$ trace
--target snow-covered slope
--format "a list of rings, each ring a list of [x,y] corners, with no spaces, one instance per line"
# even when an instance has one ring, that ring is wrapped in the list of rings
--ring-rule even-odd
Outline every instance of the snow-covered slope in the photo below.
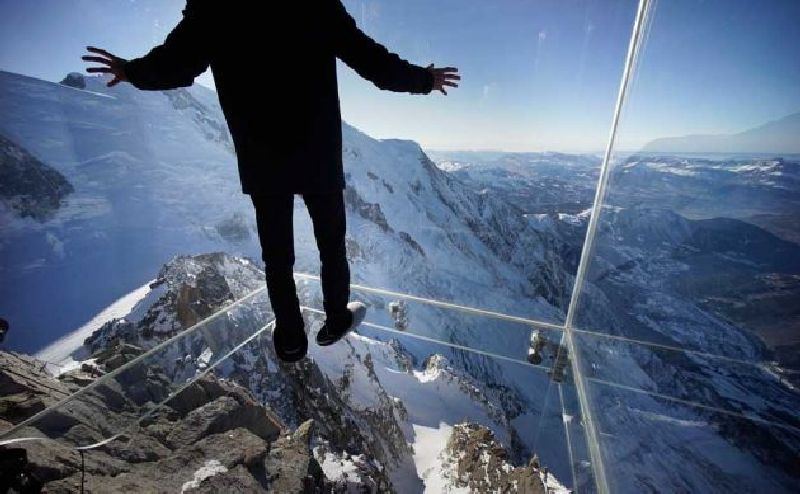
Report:
[[[127,85],[107,89],[100,78],[86,78],[85,90],[2,72],[0,76],[0,131],[65,176],[75,187],[75,193],[55,218],[35,228],[18,222],[5,226],[2,247],[4,277],[26,282],[25,294],[6,283],[2,289],[3,312],[27,331],[23,341],[10,332],[10,343],[21,349],[35,350],[87,322],[90,317],[136,286],[142,285],[157,268],[176,254],[223,250],[257,259],[260,253],[249,199],[240,193],[235,164],[221,114],[203,87],[167,92],[140,92]],[[345,165],[348,176],[349,233],[354,281],[550,320],[560,320],[570,276],[542,239],[528,233],[521,213],[497,199],[484,196],[437,169],[414,142],[374,140],[352,128],[344,126]],[[311,227],[303,207],[297,207],[298,270],[316,271],[318,262]],[[30,301],[45,299],[59,307],[59,313],[30,310]]]
[[[75,189],[58,213],[44,224],[16,221],[4,225],[0,245],[1,271],[5,280],[0,291],[3,316],[14,323],[7,342],[15,348],[32,352],[77,328],[121,296],[150,279],[159,266],[178,253],[199,252],[223,248],[255,257],[258,252],[250,230],[250,241],[228,242],[222,234],[227,223],[248,211],[249,201],[239,191],[235,163],[218,109],[209,108],[192,99],[194,89],[173,94],[139,92],[126,84],[110,91],[99,78],[87,78],[84,90],[0,71],[0,133],[64,176]],[[58,310],[36,310],[36,301],[46,300]]]

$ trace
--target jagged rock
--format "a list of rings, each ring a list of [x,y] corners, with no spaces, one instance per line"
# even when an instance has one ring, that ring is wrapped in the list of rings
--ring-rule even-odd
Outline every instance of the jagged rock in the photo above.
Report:
[[[82,89],[86,89],[86,82],[82,73],[72,72],[66,75],[62,81],[60,81],[60,84],[71,87]]]
[[[460,487],[468,487],[471,492],[487,493],[492,492],[513,492],[523,494],[542,494],[546,493],[539,469],[531,461],[528,466],[514,468],[508,461],[508,452],[495,440],[493,432],[484,426],[472,423],[463,423],[455,426],[447,445],[446,450],[451,463],[453,485]]]
[[[268,462],[269,443],[277,438],[283,425],[273,414],[253,400],[246,389],[208,375],[186,388],[165,406],[152,413],[144,425],[130,427],[122,437],[84,453],[85,492],[179,492],[183,489],[204,492],[266,492],[268,484],[268,471],[277,483],[276,492],[291,492],[282,486],[309,485],[321,491],[325,479],[311,452],[309,444],[312,431],[309,424],[275,444]],[[50,410],[45,417],[23,432],[23,436],[41,436],[43,430],[57,441],[32,441],[20,443],[27,455],[26,467],[36,481],[44,483],[46,492],[75,492],[81,488],[81,455],[68,444],[87,444],[108,438],[123,425],[130,425],[130,418],[117,417],[117,412],[132,406],[128,391],[140,380],[135,396],[150,386],[149,394],[165,395],[163,377],[157,369],[149,368],[126,377],[124,386],[115,379],[94,388],[66,406]],[[37,395],[41,404],[53,404],[53,394],[64,396],[66,385],[45,372],[41,363],[30,357],[0,352],[0,362],[4,362],[0,378],[6,390]],[[207,476],[203,468],[211,461],[216,462],[219,473]],[[0,428],[9,429],[13,421],[0,414]],[[19,408],[1,410],[10,413],[16,421],[20,419]]]
[[[379,203],[370,203],[364,200],[354,188],[349,186],[345,188],[344,195],[346,205],[352,210],[358,213],[361,217],[374,223],[384,232],[394,233],[393,228],[389,225]]]
[[[107,371],[111,371],[116,369],[140,355],[144,350],[137,346],[115,339],[111,345],[96,353],[93,356],[97,364],[104,365]]]
[[[5,420],[14,424],[18,423],[49,406],[69,395],[69,388],[53,378],[46,369],[44,363],[26,355],[13,352],[0,352],[0,416]]]
[[[127,462],[131,464],[139,463],[152,462],[156,461],[169,455],[171,451],[157,439],[147,434],[147,431],[137,427],[135,427],[124,436],[108,443],[103,446],[98,450],[106,453],[110,456]]]
[[[255,401],[246,389],[231,382],[220,380],[212,375],[207,375],[179,393],[166,404],[182,416],[197,412],[203,405],[225,397],[235,400],[238,412],[235,418],[239,425],[247,428],[260,437],[271,442],[285,426],[276,415]]]
[[[161,368],[157,365],[140,365],[129,368],[124,372],[115,376],[115,382],[119,384],[115,386],[115,390],[119,390],[126,399],[137,405],[145,405],[149,403],[160,403],[167,399],[171,391],[172,383]],[[116,411],[121,411],[121,408],[115,408]]]
[[[223,381],[216,378],[212,373],[198,380],[191,386],[184,389],[174,397],[166,404],[183,416],[205,404],[223,396],[239,396],[246,399],[246,390],[227,381]]]
[[[82,369],[73,369],[59,375],[57,379],[69,386],[73,386],[77,388],[82,388],[92,383],[99,375],[87,372]]]
[[[0,419],[0,433],[2,433],[6,431],[11,429],[13,426],[13,424],[7,421]]]
[[[239,427],[225,433],[213,435],[203,439],[186,449],[186,451],[193,452],[218,459],[223,465],[230,466],[242,464],[248,467],[255,467],[262,462],[269,448],[269,442],[260,437],[243,427]]]
[[[81,472],[81,461],[80,454],[75,450],[55,441],[46,442],[31,442],[21,443],[28,453],[28,461],[34,475],[39,480],[46,483],[58,480]],[[114,458],[102,452],[88,451],[84,457],[84,467],[87,475],[97,475],[112,476],[128,470],[128,464],[123,460]]]
[[[334,450],[355,453],[363,453],[383,465],[399,458],[411,456],[411,450],[395,417],[396,404],[393,399],[383,392],[383,405],[378,409],[355,410],[347,403],[347,395],[351,392],[345,375],[340,382],[336,383],[327,378],[313,359],[306,359],[298,363],[284,367],[282,376],[291,387],[293,412],[299,417],[314,419],[317,434],[326,439]],[[387,486],[391,485],[386,470],[375,465],[368,465],[369,473],[364,475],[374,484]]]
[[[204,480],[196,487],[188,487],[184,492],[193,493],[203,493],[212,494],[237,492],[246,493],[263,492],[266,488],[242,465],[237,465],[236,467],[214,475]]]
[[[212,313],[227,302],[233,299],[233,295],[224,277],[218,270],[205,266],[198,275],[195,284],[182,284],[178,292],[176,304],[177,312],[177,317],[183,328],[189,328]]]
[[[321,468],[311,452],[310,443],[314,425],[313,420],[308,420],[297,429],[294,434],[283,436],[273,443],[264,465],[270,485],[270,491],[278,493],[321,492],[325,485],[325,478]]]
[[[245,427],[254,434],[268,441],[274,440],[278,436],[280,429],[279,424],[274,423],[263,407],[250,403],[242,404],[232,397],[228,396],[223,396],[189,413],[168,435],[166,439],[169,445],[174,448],[182,447],[193,443],[199,439],[209,435],[226,431],[236,427]]]

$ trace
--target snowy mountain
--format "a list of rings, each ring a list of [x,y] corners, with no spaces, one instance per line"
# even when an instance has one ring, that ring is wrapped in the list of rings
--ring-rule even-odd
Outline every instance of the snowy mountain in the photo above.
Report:
[[[75,192],[61,213],[37,229],[19,221],[8,226],[2,269],[27,284],[25,292],[3,286],[2,310],[14,324],[8,338],[12,346],[40,350],[40,355],[60,360],[66,353],[57,347],[86,338],[102,323],[102,315],[134,319],[152,303],[164,305],[163,316],[150,314],[148,330],[128,323],[98,332],[75,357],[84,358],[109,345],[115,337],[137,332],[130,344],[150,348],[141,338],[165,338],[201,317],[188,309],[165,310],[195,292],[190,288],[173,300],[158,299],[169,284],[152,280],[161,265],[179,254],[224,250],[253,260],[260,257],[251,204],[240,192],[228,139],[219,131],[220,113],[202,87],[165,93],[142,93],[125,86],[107,89],[101,79],[84,78],[84,89],[1,73],[0,104],[5,109],[0,129],[75,183]],[[346,125],[344,131],[348,216],[348,247],[354,282],[554,321],[561,320],[572,277],[560,254],[563,246],[531,229],[521,212],[497,198],[481,196],[474,188],[436,168],[415,143],[395,140],[377,141]],[[571,477],[565,442],[545,440],[564,431],[559,412],[547,406],[550,380],[544,372],[414,340],[402,341],[403,354],[384,345],[373,333],[358,344],[337,347],[331,361],[322,361],[332,376],[354,373],[356,398],[366,393],[372,405],[391,415],[395,405],[390,395],[411,385],[423,408],[406,407],[412,418],[401,427],[405,440],[386,448],[398,450],[395,471],[415,472],[411,449],[417,435],[446,443],[448,427],[469,416],[492,428],[521,462],[534,450],[559,478]],[[415,304],[408,309],[415,333],[524,359],[530,328]],[[318,262],[310,222],[302,206],[297,205],[297,270],[316,272]],[[374,322],[392,325],[387,308],[390,298],[364,295]],[[374,373],[389,383],[384,390],[368,390],[369,372],[358,360],[376,359],[383,355]],[[419,368],[433,352],[440,355],[441,379],[418,377]],[[215,292],[210,301],[232,300],[262,277],[253,271],[238,290]],[[200,281],[221,287],[219,275],[186,268]],[[461,388],[504,394],[502,399],[474,398]],[[311,307],[322,307],[318,287],[302,299]],[[413,481],[406,493],[421,490],[419,476],[396,475]],[[42,240],[47,236],[58,239],[62,247],[57,253]],[[47,300],[60,311],[37,311],[41,300]],[[380,457],[380,441],[374,440],[370,458]],[[296,402],[285,413],[301,413]],[[399,373],[399,362],[414,362]],[[452,413],[443,415],[436,400]],[[251,390],[263,400],[267,391]]]
[[[199,87],[170,92],[142,93],[126,85],[108,89],[99,78],[85,78],[86,90],[7,73],[0,73],[0,107],[4,108],[0,131],[65,176],[76,190],[59,215],[36,229],[17,221],[4,228],[2,271],[10,278],[28,280],[25,295],[6,284],[2,289],[2,312],[27,334],[23,341],[9,335],[11,346],[32,352],[75,329],[130,290],[147,282],[159,266],[178,254],[223,250],[256,259],[260,257],[251,203],[239,190],[234,160],[218,106],[209,106],[209,91]],[[432,165],[417,144],[401,141],[376,141],[346,125],[344,137],[353,281],[549,320],[560,320],[569,287],[568,267],[533,235],[527,234],[522,214],[497,198],[487,198]],[[316,272],[318,263],[310,222],[302,206],[297,205],[297,270]],[[64,310],[58,314],[30,309],[30,301],[47,298]]]
[[[4,224],[0,241],[0,270],[7,281],[0,289],[0,311],[12,325],[8,341],[12,348],[32,352],[77,328],[134,287],[145,284],[160,265],[179,253],[212,251],[222,248],[257,257],[253,230],[248,230],[250,241],[235,241],[245,233],[227,234],[251,205],[239,191],[233,155],[218,129],[225,124],[218,107],[208,108],[191,97],[193,89],[176,94],[141,93],[128,86],[109,91],[99,79],[87,78],[84,90],[0,71],[0,134],[63,176],[75,189],[55,215],[42,224],[17,219]],[[44,311],[35,309],[36,300],[47,300],[59,310]]]
[[[531,214],[546,213],[576,213],[591,207],[600,166],[600,157],[593,155],[579,155],[549,152],[541,153],[494,153],[472,152],[428,152],[431,157],[441,169],[478,185],[484,193],[496,194]]]
[[[614,169],[609,190],[609,203],[628,207],[635,206],[654,207],[671,209],[690,218],[703,218],[726,217],[747,220],[756,215],[795,217],[800,209],[800,162],[794,155],[787,158],[774,155],[770,158],[756,158],[688,157],[635,155],[628,158]]]
[[[615,491],[717,491],[757,489],[766,477],[774,492],[794,491],[798,481],[793,463],[798,453],[797,339],[800,247],[792,240],[797,233],[792,220],[800,211],[800,166],[794,157],[752,158],[689,157],[636,155],[613,164],[605,206],[576,326],[599,334],[578,335],[608,471]],[[573,251],[581,247],[592,209],[577,213],[567,204],[553,211],[543,207],[542,198],[551,197],[553,184],[571,183],[564,191],[591,202],[590,193],[579,189],[592,165],[577,166],[580,156],[538,153],[527,154],[436,153],[438,167],[479,182],[485,194],[506,197],[508,189],[519,189],[508,197],[527,214],[532,227],[571,246]],[[658,400],[640,391],[662,395],[679,401]],[[620,338],[656,344],[652,346],[626,342]],[[664,349],[664,345],[692,353]],[[736,413],[755,418],[749,422]]]
[[[579,328],[657,345],[649,346],[584,334],[578,335],[578,345],[585,363],[596,417],[601,432],[606,468],[615,479],[640,479],[613,485],[618,492],[657,491],[722,492],[769,483],[771,492],[791,492],[798,481],[794,465],[800,446],[800,435],[795,431],[800,394],[791,382],[791,370],[763,363],[775,358],[770,349],[793,343],[798,316],[796,301],[800,247],[743,222],[730,219],[689,220],[669,210],[638,208],[607,208],[603,213],[584,300],[575,324]],[[565,238],[581,238],[589,215],[532,216],[530,221],[563,232]],[[636,390],[673,398],[678,401],[657,399]],[[677,352],[662,346],[687,350]],[[786,424],[787,429],[769,423]],[[794,364],[786,359],[780,365]]]
[[[71,79],[60,85],[0,71],[0,133],[63,176],[75,187],[60,209],[44,223],[16,218],[3,228],[0,270],[12,282],[0,286],[0,310],[12,323],[10,346],[59,360],[68,354],[110,370],[262,285],[252,206],[240,190],[224,121],[211,92],[199,87],[170,92],[141,93],[125,85],[108,89],[100,78]],[[398,492],[435,490],[444,483],[455,492],[469,482],[507,481],[503,474],[463,479],[447,441],[487,430],[510,460],[465,463],[464,473],[492,464],[507,474],[528,466],[534,454],[565,486],[585,478],[590,466],[580,462],[582,422],[567,382],[557,387],[544,371],[412,338],[366,328],[324,351],[312,345],[310,360],[288,370],[277,365],[267,338],[226,359],[218,372],[241,385],[293,427],[312,417],[319,428],[315,455],[327,477],[391,483]],[[597,170],[597,157],[553,154],[435,157],[437,165],[412,141],[376,140],[345,125],[344,156],[347,178],[348,250],[354,282],[554,322],[563,321],[587,221]],[[796,162],[789,160],[722,162],[646,157],[615,168],[610,195],[615,201],[604,215],[579,326],[607,333],[756,361],[771,357],[770,350],[741,320],[753,321],[754,314],[734,316],[738,294],[717,292],[707,300],[696,299],[717,273],[734,273],[727,287],[741,285],[759,300],[796,274],[796,246],[740,221],[718,221],[680,209],[682,186],[715,193],[701,200],[724,208],[726,191],[737,190],[759,199],[742,214],[765,214],[775,203],[766,189],[794,201]],[[800,449],[795,429],[775,428],[762,421],[797,425],[798,394],[773,366],[737,366],[696,353],[673,353],[589,335],[578,336],[584,362],[590,363],[591,399],[598,419],[606,468],[615,475],[614,492],[769,490],[790,493],[799,484],[792,462]],[[409,301],[408,332],[524,361],[531,327]],[[158,363],[171,381],[183,382],[256,329],[268,306],[263,294],[227,319],[171,348]],[[317,272],[317,254],[308,217],[298,201],[296,216],[297,271]],[[391,327],[390,295],[356,292],[369,306],[368,322]],[[690,408],[630,390],[654,392],[752,416],[750,421],[708,409]],[[304,279],[300,284],[302,304],[319,309],[322,299],[316,282]],[[320,326],[314,311],[306,313],[311,334]],[[476,445],[475,454],[482,458],[487,448]],[[712,189],[723,176],[728,187]],[[43,301],[59,310],[41,310]]]

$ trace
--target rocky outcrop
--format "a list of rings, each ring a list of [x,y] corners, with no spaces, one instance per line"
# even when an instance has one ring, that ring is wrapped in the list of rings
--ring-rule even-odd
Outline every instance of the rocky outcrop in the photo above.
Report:
[[[274,442],[265,460],[264,464],[268,477],[270,488],[275,492],[316,492],[322,489],[326,484],[323,472],[310,449],[314,423],[311,419],[301,425],[293,434],[284,436]]]
[[[86,82],[85,78],[82,73],[75,72],[71,72],[60,81],[62,85],[79,89],[86,89]]]
[[[90,354],[123,353],[123,357],[115,357],[111,364],[126,362],[132,354],[128,345],[133,345],[145,350],[154,346],[165,339],[191,327],[233,301],[242,297],[263,286],[263,273],[250,260],[229,256],[219,251],[195,256],[177,256],[163,266],[151,288],[163,291],[162,295],[151,305],[139,320],[119,318],[109,321],[87,338],[84,344]],[[119,352],[112,349],[120,345]]]
[[[66,197],[74,191],[74,187],[60,172],[40,161],[25,149],[15,143],[7,137],[0,135],[0,202],[22,219],[28,217],[40,222],[44,222],[50,219],[61,206]]]
[[[447,445],[446,452],[449,462],[450,476],[455,487],[467,487],[473,493],[513,492],[523,494],[545,494],[545,492],[568,492],[565,489],[550,485],[555,480],[548,474],[546,469],[541,469],[535,456],[527,466],[515,467],[510,464],[507,450],[496,441],[493,432],[484,426],[466,422],[455,426]],[[547,483],[549,490],[544,490]]]
[[[294,432],[287,431],[279,419],[270,411],[256,402],[244,388],[212,376],[206,376],[184,389],[149,417],[131,427],[120,437],[100,447],[80,453],[67,445],[88,443],[99,439],[96,422],[113,422],[112,413],[107,407],[99,418],[97,408],[92,416],[74,416],[71,421],[61,420],[68,429],[60,441],[29,441],[0,449],[0,461],[5,465],[13,465],[30,478],[29,485],[42,485],[47,492],[74,492],[80,489],[82,468],[84,473],[83,488],[87,492],[330,492],[331,486],[314,457],[311,441],[314,428],[313,421],[307,421]],[[6,429],[66,396],[72,388],[49,375],[38,360],[22,355],[0,352],[0,389],[5,407],[0,408],[0,425]],[[36,430],[45,420],[35,422],[23,435],[36,436]],[[62,419],[71,413],[66,409],[51,412],[53,418]],[[30,405],[21,407],[21,397],[27,397]],[[92,399],[103,399],[99,393]]]
[[[13,352],[0,352],[0,419],[10,424],[16,424],[68,396],[71,391],[69,386],[52,378],[44,363],[26,355]],[[0,423],[0,431],[2,431],[2,423]]]
[[[385,233],[393,233],[394,229],[389,225],[379,203],[370,203],[364,200],[353,187],[346,187],[344,193],[345,202],[349,209],[357,213],[363,218],[374,223]]]

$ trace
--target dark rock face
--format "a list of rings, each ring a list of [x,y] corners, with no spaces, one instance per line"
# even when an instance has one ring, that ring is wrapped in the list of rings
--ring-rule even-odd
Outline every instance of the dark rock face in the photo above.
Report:
[[[59,84],[80,89],[86,89],[86,82],[84,77],[81,73],[73,72],[68,74]]]
[[[0,419],[12,424],[16,424],[49,406],[66,397],[71,391],[68,386],[52,378],[45,368],[45,364],[29,356],[12,352],[0,352]]]
[[[249,240],[251,237],[250,225],[248,225],[247,221],[243,214],[237,212],[234,215],[219,222],[215,226],[217,233],[224,239],[233,243],[240,243]]]
[[[256,402],[243,387],[207,375],[184,389],[144,421],[129,428],[124,435],[102,446],[84,452],[85,478],[83,488],[89,492],[330,492],[331,488],[314,456],[310,444],[314,422],[308,420],[293,433],[280,431],[285,427],[274,414]],[[16,444],[16,448],[23,448],[26,458],[21,467],[48,492],[75,492],[81,488],[81,455],[67,444],[85,444],[111,436],[100,423],[114,423],[114,406],[102,407],[105,399],[116,399],[112,393],[96,393],[92,397],[103,410],[102,418],[95,407],[91,413],[80,407],[65,407],[50,411],[50,422],[59,422],[64,429],[61,441],[33,441]],[[0,352],[0,430],[5,430],[77,389],[50,376],[41,362],[27,356]],[[21,436],[36,436],[44,420],[35,422]],[[158,383],[144,376],[142,380],[158,390]]]
[[[242,427],[266,441],[274,440],[278,435],[279,429],[263,407],[250,400],[245,400],[241,403],[231,396],[221,396],[215,400],[189,412],[182,421],[173,428],[166,437],[166,444],[173,448],[185,447],[198,441],[198,439],[212,434],[226,431],[236,427]]]
[[[270,488],[273,492],[321,492],[326,483],[323,471],[311,452],[310,445],[314,422],[310,420],[303,423],[293,434],[282,437],[273,443],[264,463],[268,477]]]
[[[356,212],[363,218],[374,223],[384,232],[394,233],[393,229],[389,224],[379,204],[365,201],[354,188],[347,186],[344,192],[344,197],[347,207]]]
[[[152,289],[163,289],[165,293],[151,306],[141,320],[134,322],[121,318],[109,321],[87,338],[84,344],[88,351],[95,356],[108,353],[122,353],[122,357],[112,357],[111,366],[104,364],[108,370],[121,363],[129,361],[133,355],[124,345],[141,347],[144,351],[163,340],[185,330],[214,313],[226,305],[260,287],[264,276],[251,261],[236,260],[220,252],[194,256],[178,256],[162,267]],[[238,281],[233,281],[222,274],[226,269],[235,270]],[[119,346],[119,351],[113,349]]]
[[[51,218],[60,207],[66,196],[74,191],[73,187],[61,173],[38,160],[23,148],[4,136],[0,134],[0,201],[22,218],[30,217],[39,222],[44,222]]]
[[[398,234],[400,238],[404,241],[412,248],[424,257],[425,253],[422,247],[414,239],[411,235],[401,230]]]
[[[508,461],[508,452],[495,439],[492,431],[484,426],[472,423],[463,423],[455,426],[447,445],[447,451],[454,461],[452,465],[454,485],[461,487],[468,487],[471,492],[513,492],[525,494],[542,494],[546,492],[539,470],[538,461],[534,458],[528,466],[513,468]]]

